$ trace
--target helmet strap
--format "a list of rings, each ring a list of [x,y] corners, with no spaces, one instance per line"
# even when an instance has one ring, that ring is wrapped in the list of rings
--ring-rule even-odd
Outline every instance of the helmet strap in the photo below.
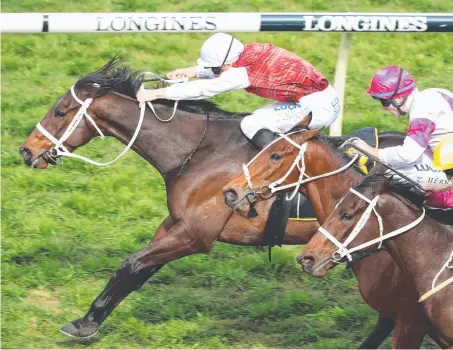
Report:
[[[395,99],[393,98],[390,99],[391,104],[395,107],[400,115],[403,115],[407,113],[404,111],[402,111],[401,107],[405,104],[408,98],[408,96],[405,96],[400,103],[397,103]]]
[[[400,67],[400,70],[396,86],[394,91],[392,95],[389,99],[391,103],[397,110],[400,115],[404,115],[406,113],[402,111],[401,108],[404,104],[406,101],[408,96],[405,96],[401,102],[401,103],[398,104],[395,100],[394,97],[398,92],[401,83],[403,72],[404,72],[403,68]]]
[[[227,51],[224,59],[221,65],[222,66],[224,66],[229,54],[234,40],[234,36],[231,36],[231,40]]]

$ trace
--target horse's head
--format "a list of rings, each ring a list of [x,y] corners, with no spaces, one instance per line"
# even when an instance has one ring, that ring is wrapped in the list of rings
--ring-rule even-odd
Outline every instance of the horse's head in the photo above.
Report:
[[[300,173],[298,166],[294,166],[299,161],[304,152],[299,148],[309,140],[319,134],[320,130],[316,129],[312,130],[305,130],[289,134],[282,137],[272,143],[265,148],[244,167],[244,172],[239,174],[223,188],[223,193],[227,204],[244,215],[250,210],[250,204],[270,197],[275,195],[273,184],[281,178],[281,182],[278,184],[282,186],[296,182],[299,177]]]
[[[26,165],[38,168],[46,168],[48,164],[56,165],[57,155],[57,147],[64,147],[70,152],[90,141],[94,136],[99,135],[97,131],[87,119],[82,115],[84,111],[94,119],[97,119],[95,112],[90,106],[82,105],[76,100],[75,96],[79,99],[83,102],[88,100],[87,105],[91,98],[88,93],[82,90],[76,89],[73,96],[70,90],[60,97],[37,126],[31,133],[19,150],[23,158]],[[57,144],[61,141],[61,145]],[[80,119],[77,124],[77,119]]]
[[[379,195],[386,190],[388,184],[388,180],[383,180],[375,181],[376,177],[371,176],[365,179],[361,184],[347,192],[344,197],[340,200],[335,209],[298,256],[297,260],[306,272],[314,276],[324,277],[329,269],[334,267],[339,263],[347,260],[351,261],[355,258],[359,251],[371,251],[379,245],[375,244],[361,248],[360,245],[373,239],[378,237],[382,225],[381,218],[377,212]],[[382,215],[386,214],[381,211]]]
[[[131,72],[128,67],[118,65],[123,62],[115,56],[108,63],[98,70],[89,74],[80,80],[67,92],[62,96],[58,100],[32,132],[19,150],[26,165],[38,168],[46,168],[48,164],[55,165],[58,157],[62,154],[68,154],[77,148],[86,144],[95,136],[104,136],[102,130],[107,131],[103,126],[98,114],[103,110],[102,102],[98,102],[98,98],[112,91],[133,97],[141,84],[142,80],[138,72]]]

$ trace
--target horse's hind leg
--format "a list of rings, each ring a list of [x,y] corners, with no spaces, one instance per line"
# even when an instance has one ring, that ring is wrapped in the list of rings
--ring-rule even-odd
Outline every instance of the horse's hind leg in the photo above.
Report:
[[[395,325],[395,323],[393,319],[384,315],[380,314],[376,325],[369,336],[365,340],[359,347],[361,349],[377,349],[388,336],[393,329]]]
[[[194,228],[185,223],[178,223],[172,226],[171,219],[167,218],[159,227],[151,243],[139,252],[133,254],[126,259],[115,273],[99,296],[94,300],[87,314],[81,319],[76,320],[61,328],[61,332],[69,336],[80,337],[89,337],[94,335],[98,330],[100,325],[105,319],[124,298],[133,291],[138,289],[167,262],[181,258],[192,254],[199,253],[208,252],[218,236],[214,236],[209,239],[204,231],[203,240],[194,232]]]

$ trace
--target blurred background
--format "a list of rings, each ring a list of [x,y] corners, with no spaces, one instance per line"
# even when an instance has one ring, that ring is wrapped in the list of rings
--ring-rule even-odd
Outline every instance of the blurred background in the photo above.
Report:
[[[83,76],[99,68],[119,51],[133,69],[165,74],[173,69],[195,65],[201,45],[211,34],[134,34],[3,34],[1,38],[1,59],[2,271],[2,291],[1,348],[353,348],[357,347],[376,323],[377,314],[361,300],[354,274],[340,266],[323,279],[314,279],[304,275],[294,258],[302,247],[273,248],[273,263],[267,262],[267,248],[239,247],[218,243],[210,254],[187,257],[167,265],[138,291],[131,294],[105,321],[98,335],[89,341],[74,341],[59,334],[58,328],[83,315],[123,260],[146,245],[167,213],[164,184],[156,170],[132,151],[112,166],[99,168],[74,159],[65,159],[64,164],[39,171],[25,167],[17,149],[58,98]],[[378,102],[371,100],[365,93],[373,74],[384,65],[400,65],[412,74],[420,88],[452,88],[453,64],[453,34],[425,33],[353,33],[346,84],[343,134],[365,126],[376,126],[380,131],[391,130],[407,131],[407,119],[396,119],[382,111]],[[443,0],[312,0],[307,2],[264,0],[185,0],[95,0],[64,1],[36,0],[7,0],[2,2],[2,12],[371,12],[451,12],[451,2]],[[312,63],[333,83],[341,33],[231,33],[244,42],[269,42],[294,52]],[[249,112],[270,102],[242,91],[223,94],[212,99],[228,111]],[[124,147],[117,140],[95,140],[78,152],[100,161],[112,160]],[[423,345],[429,348],[435,347],[429,339]],[[392,347],[390,337],[383,346]]]

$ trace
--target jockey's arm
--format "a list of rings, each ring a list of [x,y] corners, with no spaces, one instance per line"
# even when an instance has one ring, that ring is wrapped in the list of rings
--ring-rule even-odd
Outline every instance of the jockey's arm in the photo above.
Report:
[[[230,68],[217,77],[212,79],[190,81],[190,82],[178,84],[174,84],[164,89],[165,98],[172,100],[193,100],[209,98],[218,94],[221,93],[239,89],[243,89],[249,86],[250,84],[247,72],[245,68]]]
[[[378,152],[378,156],[380,160],[389,165],[406,165],[414,163],[425,151],[428,146],[432,134],[435,129],[435,125],[433,121],[427,118],[414,118],[416,119],[411,119],[408,132],[404,141],[403,145],[381,149]]]
[[[198,65],[194,67],[194,68],[196,72],[196,78],[214,79],[216,77],[210,68],[205,68],[202,66]]]
[[[186,68],[180,68],[175,70],[168,73],[167,74],[167,78],[172,80],[188,78],[203,78],[210,79],[215,78],[215,77],[211,69],[207,69],[199,65],[195,66]]]
[[[137,94],[137,99],[141,106],[144,102],[162,98],[173,100],[193,100],[209,98],[220,93],[238,89],[243,89],[249,86],[250,84],[247,72],[245,68],[230,68],[218,77],[213,79],[201,80],[197,80],[184,83],[180,83],[174,84],[166,88],[156,89],[147,89],[139,90]]]
[[[391,166],[406,165],[414,163],[425,151],[429,144],[429,141],[432,133],[435,129],[435,124],[430,119],[424,118],[419,118],[415,119],[412,119],[410,123],[409,130],[404,141],[403,145],[381,149],[376,149],[371,147],[363,141],[361,140],[354,141],[354,144],[361,148],[384,163]]]

